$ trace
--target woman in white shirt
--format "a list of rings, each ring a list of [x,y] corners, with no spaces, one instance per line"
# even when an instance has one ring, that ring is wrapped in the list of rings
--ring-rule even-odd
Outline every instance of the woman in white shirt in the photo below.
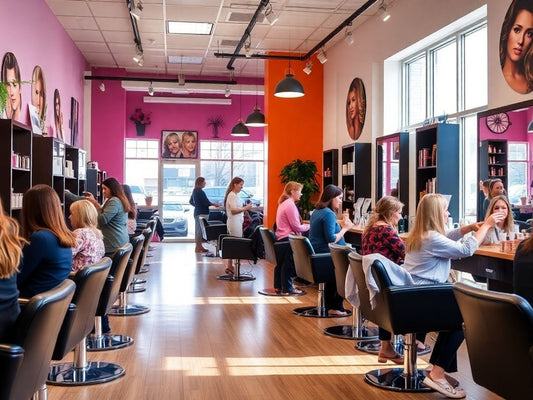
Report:
[[[406,254],[403,266],[412,276],[415,284],[423,284],[442,283],[447,281],[451,267],[451,260],[471,256],[476,250],[490,228],[503,219],[502,213],[495,213],[488,216],[483,223],[473,223],[452,231],[446,232],[445,225],[449,216],[447,199],[439,194],[427,194],[421,200],[418,206],[414,226],[405,240],[406,248]],[[425,385],[451,398],[464,398],[466,394],[463,389],[452,387],[446,379],[445,372],[457,372],[457,366],[456,353],[464,338],[462,330],[445,332],[440,331],[429,362],[434,366],[424,380]],[[463,236],[469,232],[474,233],[460,241]]]
[[[239,177],[234,177],[231,181],[227,188],[224,200],[224,204],[227,216],[227,228],[229,235],[237,237],[243,237],[243,231],[244,213],[252,208],[251,203],[243,206],[242,201],[239,197],[238,194],[241,190],[244,184],[244,180]],[[234,274],[234,270],[232,264],[233,259],[228,259],[225,271],[228,274]]]

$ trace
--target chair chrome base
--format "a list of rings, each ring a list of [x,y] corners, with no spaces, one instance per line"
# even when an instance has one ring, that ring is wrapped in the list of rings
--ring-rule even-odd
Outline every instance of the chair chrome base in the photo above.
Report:
[[[125,347],[133,344],[134,340],[130,337],[124,335],[116,334],[104,334],[100,336],[90,335],[87,338],[87,351],[103,351]]]
[[[326,310],[319,312],[319,309],[316,307],[299,307],[301,308],[297,308],[293,309],[293,313],[299,316],[307,317],[322,318],[343,318],[348,317],[352,315],[352,312],[348,311],[347,310],[348,314],[344,316],[334,315],[329,315],[327,311]]]
[[[307,294],[307,292],[303,291],[303,289],[301,293],[291,293],[276,291],[276,289],[272,288],[264,288],[266,289],[259,290],[258,293],[267,296],[288,297],[295,297],[302,296]]]
[[[365,381],[370,384],[379,388],[389,390],[403,392],[432,392],[434,390],[422,384],[424,379],[430,372],[426,370],[417,370],[415,376],[409,378],[406,375],[403,368],[393,368],[391,369],[381,369],[375,370],[365,373]],[[446,377],[452,387],[457,387],[459,382],[447,375]]]
[[[217,279],[221,280],[234,281],[249,281],[257,279],[252,275],[241,275],[227,274],[225,275],[221,275],[217,276]]]
[[[113,306],[111,310],[108,313],[108,315],[113,316],[126,316],[137,315],[149,312],[150,308],[146,306],[140,305],[131,305],[129,304],[125,306]]]
[[[363,326],[355,329],[353,325],[339,325],[337,326],[332,326],[324,329],[324,333],[329,336],[337,338],[352,340],[361,340],[368,339],[377,338],[378,334],[378,328],[374,327],[369,327]]]
[[[89,385],[108,382],[117,379],[125,374],[125,369],[119,365],[111,363],[91,361],[87,363],[87,366],[83,368],[75,368],[73,362],[56,364],[52,364],[47,379],[47,384],[63,386],[70,386]]]
[[[134,277],[131,284],[134,285],[138,284],[142,284],[146,283],[146,279],[140,278],[138,278]]]
[[[134,287],[131,287],[131,284],[130,287],[125,291],[128,293],[138,293],[146,291],[146,288],[144,286],[138,287],[137,288],[135,284]]]

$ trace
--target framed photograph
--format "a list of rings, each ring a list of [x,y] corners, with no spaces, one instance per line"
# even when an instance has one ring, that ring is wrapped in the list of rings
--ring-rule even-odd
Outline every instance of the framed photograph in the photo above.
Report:
[[[166,159],[180,158],[183,159],[196,159],[198,156],[197,145],[198,131],[172,130],[163,130],[161,137],[161,158]]]
[[[67,139],[65,141],[66,143],[74,146],[78,146],[78,124],[79,108],[79,104],[77,100],[73,97],[71,97],[71,109],[70,124],[69,124],[71,131],[71,140],[69,144]]]
[[[42,131],[40,125],[40,121],[37,107],[33,106],[32,104],[28,104],[29,112],[31,121],[32,131],[35,135],[36,134],[42,135]]]

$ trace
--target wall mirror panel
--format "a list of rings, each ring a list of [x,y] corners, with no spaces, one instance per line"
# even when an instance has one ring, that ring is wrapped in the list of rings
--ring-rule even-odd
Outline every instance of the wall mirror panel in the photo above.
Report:
[[[407,131],[376,138],[376,203],[382,196],[391,195],[397,196],[404,205],[403,215],[408,215],[409,199],[409,135]]]
[[[513,211],[518,220],[523,220],[531,218],[533,207],[529,202],[533,193],[532,180],[533,121],[533,100],[518,103],[486,111],[478,114],[478,138],[479,142],[478,165],[478,177],[480,181],[497,178],[502,180],[510,202],[513,206]],[[478,220],[484,219],[483,194],[480,190],[478,201]]]

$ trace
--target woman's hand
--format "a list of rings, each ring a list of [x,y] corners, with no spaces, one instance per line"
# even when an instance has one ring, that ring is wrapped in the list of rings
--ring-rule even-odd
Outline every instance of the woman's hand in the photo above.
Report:
[[[492,227],[496,225],[504,220],[504,215],[501,213],[497,212],[490,215],[485,220],[483,224],[485,224],[489,226],[490,227]]]
[[[352,221],[350,220],[348,216],[345,216],[342,220],[340,224],[341,226],[341,228],[348,230],[352,228],[354,225]]]

